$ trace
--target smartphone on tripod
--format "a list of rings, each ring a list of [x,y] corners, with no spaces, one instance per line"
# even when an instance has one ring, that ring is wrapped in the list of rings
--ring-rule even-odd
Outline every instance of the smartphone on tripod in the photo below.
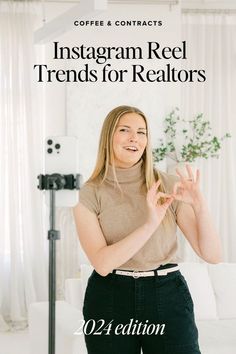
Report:
[[[76,176],[78,173],[78,138],[71,136],[50,136],[45,139],[45,174],[53,174],[55,173],[63,175],[72,175]],[[75,189],[71,190],[65,189],[56,191],[56,207],[71,207],[75,206],[78,202],[78,190]],[[49,206],[49,191],[45,189],[46,204]]]

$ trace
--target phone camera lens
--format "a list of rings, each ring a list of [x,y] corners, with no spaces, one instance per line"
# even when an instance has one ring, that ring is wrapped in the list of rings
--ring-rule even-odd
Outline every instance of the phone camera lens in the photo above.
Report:
[[[48,148],[47,151],[50,155],[53,151],[52,148]]]
[[[60,144],[56,144],[55,147],[56,149],[60,149]]]
[[[53,141],[50,139],[47,141],[48,145],[52,145]]]

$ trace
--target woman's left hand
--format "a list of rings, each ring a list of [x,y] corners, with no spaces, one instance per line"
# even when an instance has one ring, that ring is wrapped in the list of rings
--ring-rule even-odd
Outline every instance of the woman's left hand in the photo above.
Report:
[[[178,170],[180,169],[176,168],[176,172],[179,176],[180,177],[180,181],[175,183],[173,190],[173,194],[172,194],[175,199],[193,205],[200,202],[203,198],[203,194],[202,196],[199,186],[200,182],[200,172],[198,168],[196,172],[196,177],[194,177],[193,172],[189,164],[185,165],[188,175],[188,177],[183,176],[183,174]]]

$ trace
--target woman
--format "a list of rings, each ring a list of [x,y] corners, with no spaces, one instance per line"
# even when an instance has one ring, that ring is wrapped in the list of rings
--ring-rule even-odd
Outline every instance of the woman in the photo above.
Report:
[[[176,169],[180,178],[153,169],[152,154],[148,125],[145,115],[136,107],[120,106],[111,111],[105,119],[101,133],[96,166],[91,176],[80,192],[80,202],[74,210],[75,219],[80,242],[94,269],[88,281],[84,302],[83,313],[85,321],[84,331],[88,354],[140,354],[142,349],[143,354],[199,354],[198,332],[195,324],[192,299],[185,280],[178,268],[176,229],[178,225],[196,253],[207,262],[216,263],[220,261],[220,241],[213,224],[203,196],[199,188],[199,169],[195,177],[189,165],[185,166],[189,177],[185,177]]]

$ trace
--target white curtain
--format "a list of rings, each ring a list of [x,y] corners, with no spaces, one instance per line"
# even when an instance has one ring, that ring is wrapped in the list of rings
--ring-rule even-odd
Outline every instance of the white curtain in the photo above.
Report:
[[[207,79],[205,83],[194,83],[182,84],[182,114],[185,119],[192,119],[195,114],[203,112],[206,119],[210,121],[214,135],[223,136],[227,131],[233,136],[223,142],[219,159],[198,160],[195,166],[200,168],[202,179],[202,190],[205,195],[223,244],[224,262],[236,262],[236,239],[235,235],[236,223],[235,205],[236,201],[236,102],[235,98],[236,88],[236,14],[224,13],[184,13],[182,17],[182,40],[186,40],[188,49],[187,58],[184,62],[184,68],[193,69],[200,69],[205,68]],[[181,252],[185,260],[197,260],[187,243],[181,241]]]
[[[34,88],[33,71],[33,65],[35,61],[35,55],[33,43],[33,33],[37,18],[36,14],[38,10],[33,3],[8,1],[0,3],[0,197],[0,226],[1,230],[0,241],[0,330],[12,330],[24,327],[27,323],[27,310],[30,303],[39,300],[45,300],[47,296],[47,255],[45,231],[43,225],[42,193],[37,190],[37,175],[42,171],[42,161],[43,121],[40,109],[42,102],[38,105],[39,92]]]

